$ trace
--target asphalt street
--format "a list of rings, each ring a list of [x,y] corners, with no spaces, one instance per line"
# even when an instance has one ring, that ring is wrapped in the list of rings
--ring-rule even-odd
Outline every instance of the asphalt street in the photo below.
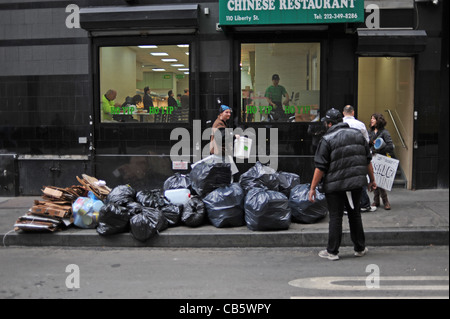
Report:
[[[15,247],[0,248],[0,299],[55,299],[53,298],[74,299],[109,299],[113,298],[162,299],[176,300],[175,308],[183,301],[196,299],[209,300],[240,300],[241,304],[270,299],[292,300],[326,298],[366,298],[370,299],[407,298],[449,298],[448,281],[449,251],[447,246],[402,246],[398,247],[373,247],[365,257],[354,257],[351,247],[343,248],[338,261],[331,261],[318,257],[317,253],[322,248],[163,248],[68,248],[46,247],[33,248]]]

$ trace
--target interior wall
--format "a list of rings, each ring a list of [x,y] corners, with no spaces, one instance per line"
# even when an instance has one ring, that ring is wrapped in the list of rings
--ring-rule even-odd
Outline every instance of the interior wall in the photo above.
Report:
[[[369,57],[369,58],[359,58],[358,83],[358,119],[365,123],[367,128],[370,129],[370,118],[373,113],[381,113],[385,118],[387,123],[386,128],[391,134],[395,147],[395,155],[400,161],[401,168],[406,176],[407,182],[407,188],[410,189],[412,184],[412,161],[413,139],[413,107],[414,85],[413,62],[413,58]],[[405,148],[397,131],[398,130],[401,135],[406,146]],[[393,117],[393,120],[387,111],[390,110]],[[395,120],[396,127],[393,122]]]
[[[254,50],[249,50],[249,62],[251,74],[248,74],[248,70],[243,70],[241,74],[241,89],[245,89],[248,85],[253,91],[253,102],[256,107],[267,105],[267,101],[264,96],[267,88],[272,85],[272,75],[277,73],[280,77],[279,85],[284,86],[291,100],[291,105],[317,105],[315,108],[319,109],[320,95],[320,43],[264,43],[262,44],[254,44]],[[255,121],[260,121],[262,115],[258,111],[255,115]],[[306,120],[309,120],[309,114]]]
[[[184,75],[186,76],[182,79],[177,79],[176,84],[176,94],[180,94],[183,95],[185,89],[189,89],[189,75]]]
[[[136,60],[136,81],[142,81],[143,79],[143,69],[140,62],[139,64]]]
[[[102,47],[100,50],[100,87],[102,96],[108,89],[113,89],[117,91],[117,96],[116,101],[120,103],[124,102],[127,96],[134,96],[136,93],[136,53],[126,47]],[[111,68],[111,61],[114,61],[114,68]]]
[[[357,107],[358,111],[357,118],[365,124],[368,130],[370,127],[370,120],[371,114],[375,113],[376,105],[376,84],[375,80],[376,78],[376,62],[375,58],[359,58],[358,81],[358,103]]]
[[[309,89],[316,88],[320,82],[319,72],[313,72],[313,65],[319,66],[312,61],[320,61],[320,45],[314,43],[310,45],[303,43],[296,44],[288,43],[269,43],[267,44],[259,44],[255,45],[255,85],[254,90],[257,95],[264,96],[265,91],[268,86],[272,85],[272,75],[277,73],[280,77],[280,85],[284,86],[290,96],[295,92],[303,91]],[[293,64],[293,57],[299,57]],[[316,78],[311,75],[315,74]]]

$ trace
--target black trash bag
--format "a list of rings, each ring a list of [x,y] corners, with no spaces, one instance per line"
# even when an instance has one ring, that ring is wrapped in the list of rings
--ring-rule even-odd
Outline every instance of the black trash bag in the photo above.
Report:
[[[181,214],[183,209],[182,206],[178,206],[170,203],[166,203],[168,204],[159,208],[163,215],[166,219],[169,227],[178,226],[181,222]]]
[[[111,192],[107,195],[105,202],[105,204],[112,204],[116,206],[125,206],[129,203],[131,202],[135,202],[136,191],[131,187],[128,185],[120,185],[114,188],[113,188]]]
[[[209,221],[217,228],[226,227],[237,227],[245,225],[244,210],[244,199],[245,195],[243,190],[238,183],[234,183],[229,186],[219,188],[211,192],[203,199],[206,208]]]
[[[160,189],[153,189],[155,190],[151,190],[139,191],[136,195],[136,201],[145,207],[158,208],[166,205],[163,194],[162,194]]]
[[[133,237],[140,241],[144,242],[149,239],[155,236],[158,232],[163,230],[167,228],[167,222],[162,214],[158,209],[152,208],[144,207],[141,213],[134,216],[130,219],[130,229]]]
[[[163,187],[164,191],[174,189],[182,189],[186,188],[187,189],[191,189],[191,180],[189,175],[184,175],[179,173],[175,173],[175,174],[167,179],[164,183]]]
[[[108,235],[126,232],[129,230],[129,221],[131,216],[127,207],[112,205],[114,204],[108,204],[103,206],[100,210],[99,215],[99,224],[97,228],[97,232],[101,235]]]
[[[162,231],[167,229],[169,226],[168,220],[167,219],[163,214],[161,210],[157,209],[158,213],[159,213],[158,222],[157,228],[158,232],[162,232]]]
[[[192,196],[187,203],[183,205],[181,220],[186,226],[192,227],[196,227],[201,226],[204,222],[206,214],[205,206],[203,202],[200,198],[196,196]]]
[[[200,196],[205,196],[212,191],[220,187],[226,186],[230,185],[232,177],[231,168],[231,164],[229,163],[214,162],[210,163],[206,162],[202,162],[197,164],[196,164],[190,173],[190,177],[192,185],[192,189]]]
[[[253,231],[274,230],[283,230],[288,229],[291,223],[291,211],[288,198],[280,192],[258,188],[254,188],[247,193],[244,206],[245,210],[245,220],[248,228]]]
[[[290,207],[292,212],[292,222],[304,223],[308,224],[315,223],[321,220],[326,216],[328,212],[328,208],[326,199],[325,194],[320,192],[318,188],[316,188],[316,197],[314,203],[310,202],[309,199],[310,184],[302,184],[294,187],[291,191],[289,202]]]
[[[140,213],[141,213],[143,208],[144,208],[140,203],[136,202],[128,202],[126,206],[128,210],[129,214],[131,217]]]
[[[279,191],[281,192],[289,198],[291,190],[295,187],[295,186],[300,185],[300,176],[294,173],[291,173],[280,171],[277,174],[279,182]]]
[[[158,209],[162,212],[168,223],[168,226],[176,226],[180,223],[181,217],[181,208],[177,206],[172,204],[162,193],[160,189],[155,189],[148,191],[139,191],[136,196],[136,200],[145,207]]]
[[[240,176],[239,183],[246,193],[254,188],[265,188],[270,190],[279,191],[279,183],[278,176],[275,170],[268,166],[263,165],[258,161],[255,165],[246,172]]]

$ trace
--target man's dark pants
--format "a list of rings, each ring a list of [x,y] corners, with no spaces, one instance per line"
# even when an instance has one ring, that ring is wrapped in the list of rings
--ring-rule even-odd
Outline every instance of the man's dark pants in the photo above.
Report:
[[[361,199],[361,207],[364,208],[370,208],[371,205],[369,196],[368,195],[367,190],[367,186],[365,186],[362,188]]]
[[[362,189],[361,188],[350,191],[353,204],[350,208],[346,192],[342,191],[330,193],[326,193],[326,197],[329,213],[329,236],[327,249],[328,253],[336,255],[339,253],[339,248],[341,244],[343,215],[344,207],[347,208],[350,230],[352,243],[353,242],[355,251],[363,251],[365,248],[365,237],[360,210],[360,202]]]

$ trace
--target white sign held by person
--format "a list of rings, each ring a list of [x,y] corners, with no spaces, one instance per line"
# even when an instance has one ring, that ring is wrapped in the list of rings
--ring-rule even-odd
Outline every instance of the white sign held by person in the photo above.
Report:
[[[381,155],[377,154],[372,157],[372,163],[374,171],[375,179],[377,186],[386,190],[391,191],[392,187],[395,177],[399,162],[399,160]]]

